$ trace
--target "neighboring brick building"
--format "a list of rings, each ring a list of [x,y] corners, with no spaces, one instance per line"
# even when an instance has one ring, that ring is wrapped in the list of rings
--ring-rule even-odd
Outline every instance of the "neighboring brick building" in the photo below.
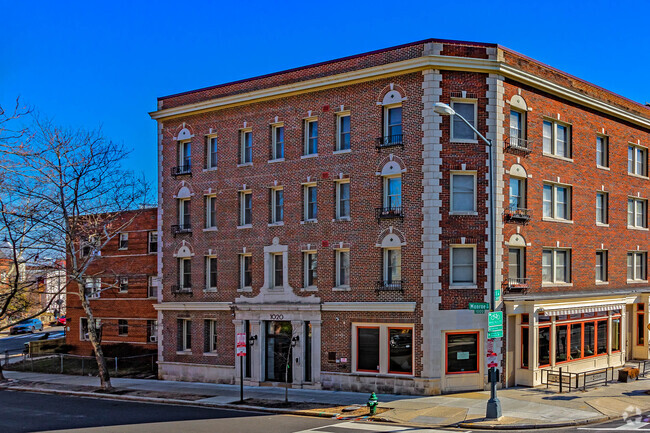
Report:
[[[224,382],[238,381],[239,367],[234,355],[235,333],[246,332],[252,344],[245,365],[247,383],[284,382],[281,354],[293,346],[290,381],[297,387],[428,394],[486,387],[486,316],[469,311],[469,303],[490,301],[487,159],[489,151],[461,121],[434,114],[433,103],[448,103],[492,140],[497,170],[496,280],[504,295],[496,301],[506,315],[506,338],[495,340],[505,385],[540,383],[541,369],[572,357],[565,367],[572,371],[619,364],[632,357],[648,358],[647,332],[636,334],[649,320],[647,312],[647,146],[650,142],[650,109],[497,45],[437,40],[428,40],[162,98],[151,116],[158,121],[159,179],[158,234],[162,241],[157,266],[161,279],[159,370],[162,378]],[[626,225],[628,200],[637,211]],[[632,158],[630,175],[626,164],[629,145]],[[604,222],[596,223],[597,210],[606,214]],[[630,278],[625,275],[628,257],[632,263]],[[607,265],[595,267],[597,257]]]
[[[149,209],[123,212],[123,220],[115,219],[114,224],[124,224],[133,218],[127,228],[112,240],[100,251],[94,251],[91,244],[81,250],[81,254],[97,254],[86,272],[87,288],[93,313],[101,326],[101,345],[130,344],[137,347],[136,351],[144,350],[155,351],[157,346],[157,314],[153,307],[157,300],[157,236],[156,225],[157,211],[155,207]],[[69,282],[67,289],[67,325],[66,342],[74,347],[74,353],[87,355],[93,352],[87,336],[87,320],[79,299],[77,283]]]

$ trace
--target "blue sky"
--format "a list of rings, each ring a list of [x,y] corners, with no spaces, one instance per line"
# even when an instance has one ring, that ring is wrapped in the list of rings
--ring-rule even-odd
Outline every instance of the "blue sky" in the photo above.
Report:
[[[650,31],[647,26],[650,2],[638,0],[624,2],[602,1],[528,1],[506,2],[462,1],[371,1],[367,2],[243,1],[231,2],[165,1],[15,1],[1,0],[2,40],[0,44],[0,104],[8,106],[17,96],[63,125],[93,129],[101,126],[106,136],[134,150],[124,164],[156,181],[156,127],[147,113],[155,109],[157,97],[432,37],[498,43],[639,102],[650,101]]]

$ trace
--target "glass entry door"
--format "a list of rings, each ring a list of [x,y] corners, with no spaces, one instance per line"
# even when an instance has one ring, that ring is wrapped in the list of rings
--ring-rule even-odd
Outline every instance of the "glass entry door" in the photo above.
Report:
[[[266,330],[265,367],[266,366],[265,380],[276,382],[292,382],[292,376],[291,361],[292,357],[291,348],[292,327],[290,321],[269,321],[265,322]],[[288,367],[288,378],[286,375]]]

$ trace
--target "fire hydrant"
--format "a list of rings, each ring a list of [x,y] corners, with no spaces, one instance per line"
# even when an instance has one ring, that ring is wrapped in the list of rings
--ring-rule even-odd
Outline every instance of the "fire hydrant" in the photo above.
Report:
[[[370,415],[375,415],[376,413],[376,409],[378,404],[378,400],[376,394],[373,392],[370,397],[367,403],[368,408],[369,406]]]

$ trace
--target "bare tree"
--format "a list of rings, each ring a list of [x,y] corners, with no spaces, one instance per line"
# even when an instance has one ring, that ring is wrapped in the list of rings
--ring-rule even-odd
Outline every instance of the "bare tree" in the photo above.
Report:
[[[4,201],[13,204],[11,217],[30,228],[26,235],[27,240],[39,254],[66,257],[66,270],[68,285],[74,284],[88,322],[88,335],[97,362],[102,389],[111,389],[110,375],[105,361],[96,323],[89,300],[100,291],[115,287],[120,283],[98,286],[86,282],[94,276],[88,270],[103,247],[128,227],[137,216],[138,212],[129,213],[129,218],[124,218],[123,211],[144,208],[149,196],[149,188],[143,178],[138,178],[121,166],[128,153],[124,146],[107,140],[99,130],[89,131],[58,127],[49,121],[35,118],[29,139],[21,141],[19,145],[9,146],[0,142],[0,168],[6,175],[3,181]]]

